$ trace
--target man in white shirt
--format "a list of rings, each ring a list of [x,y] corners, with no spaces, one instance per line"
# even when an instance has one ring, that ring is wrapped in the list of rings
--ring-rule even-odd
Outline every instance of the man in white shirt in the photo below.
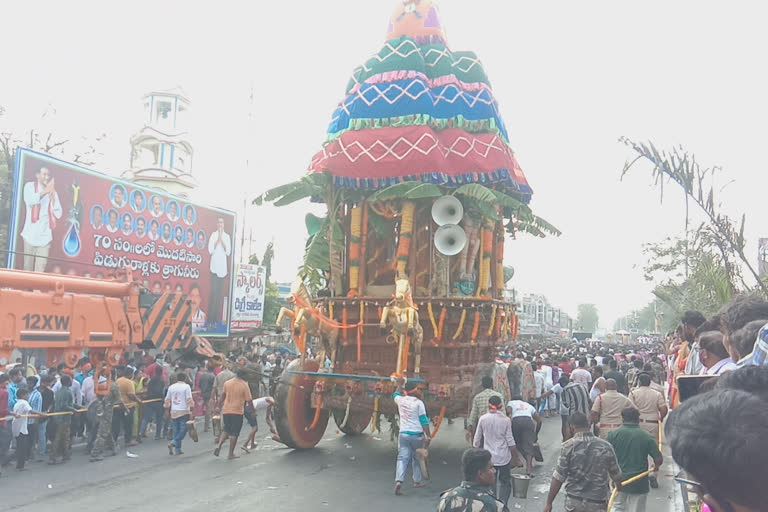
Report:
[[[396,467],[396,475],[395,494],[400,496],[402,484],[405,478],[408,465],[413,461],[413,477],[414,487],[423,487],[422,474],[420,465],[417,461],[417,450],[424,448],[429,448],[431,438],[429,422],[423,401],[419,397],[419,392],[415,384],[410,382],[406,383],[404,378],[399,378],[397,389],[393,396],[395,402],[398,408],[399,424],[398,453]]]
[[[187,375],[183,372],[179,372],[177,376],[177,381],[168,388],[165,401],[166,419],[171,418],[173,427],[173,439],[168,445],[169,455],[174,455],[174,449],[177,456],[182,454],[182,441],[187,432],[187,420],[194,419],[193,412],[194,404],[191,387],[187,382]]]
[[[66,368],[60,373],[69,375],[72,379],[72,381],[70,389],[73,396],[74,405],[77,407],[82,404],[82,397],[81,384],[73,378],[73,374],[72,370]],[[61,387],[61,382],[59,377],[56,382],[52,388],[52,390],[55,394]]]
[[[41,419],[46,416],[33,410],[27,400],[29,392],[26,388],[18,389],[17,396],[17,400],[12,413],[14,417],[12,424],[12,433],[14,438],[16,438],[17,447],[16,452],[17,462],[16,469],[20,471],[24,471],[25,461],[31,458],[32,440],[29,434],[28,425],[28,416]]]
[[[86,407],[86,408],[98,398],[95,392],[95,386],[93,374],[89,374],[83,381],[81,387],[82,401],[82,405]]]
[[[208,251],[211,256],[210,265],[211,278],[209,302],[208,307],[208,323],[214,327],[218,326],[222,319],[223,300],[225,292],[224,287],[228,271],[227,262],[228,258],[231,254],[231,241],[230,237],[224,230],[224,219],[219,217],[217,221],[217,230],[212,233],[209,237]]]
[[[586,359],[579,360],[579,367],[573,371],[570,378],[572,382],[575,382],[583,386],[589,394],[592,380],[592,376],[590,372],[586,368]]]
[[[512,430],[512,422],[503,411],[503,404],[501,398],[497,396],[490,396],[488,406],[489,412],[480,417],[475,432],[473,446],[477,448],[483,448],[491,453],[491,462],[496,470],[496,484],[498,488],[498,499],[506,505],[511,493],[511,478],[510,471],[511,467],[521,467],[522,465],[518,455]]]
[[[36,180],[25,183],[23,190],[23,199],[26,206],[26,214],[24,226],[21,233],[24,243],[24,270],[40,272],[44,272],[45,270],[52,240],[52,232],[56,224],[56,219],[60,219],[62,215],[62,206],[55,188],[55,183],[48,168],[43,166],[36,171],[35,176]]]

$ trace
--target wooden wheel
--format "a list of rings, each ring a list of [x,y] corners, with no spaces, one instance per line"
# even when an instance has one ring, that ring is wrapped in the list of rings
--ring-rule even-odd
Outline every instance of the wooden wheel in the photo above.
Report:
[[[349,417],[345,426],[341,426],[344,420],[346,409],[333,409],[334,420],[340,431],[348,435],[360,435],[370,423],[372,416],[372,411],[360,410],[350,410]]]
[[[295,449],[306,449],[313,448],[320,440],[325,432],[329,418],[329,411],[321,410],[317,424],[310,430],[315,414],[315,410],[312,406],[311,396],[315,381],[313,377],[302,375],[290,375],[289,371],[302,371],[315,372],[319,369],[319,365],[316,361],[308,360],[301,367],[301,362],[297,359],[288,365],[281,376],[276,388],[275,397],[276,404],[275,411],[275,425],[281,441],[288,446]]]

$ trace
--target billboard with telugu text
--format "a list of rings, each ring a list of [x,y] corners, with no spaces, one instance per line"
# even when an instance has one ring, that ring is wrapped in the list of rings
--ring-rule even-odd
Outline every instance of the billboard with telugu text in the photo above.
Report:
[[[231,330],[235,332],[253,329],[261,327],[263,320],[266,279],[266,267],[244,264],[238,264],[235,271],[232,298]]]
[[[192,331],[202,336],[228,336],[234,261],[235,214],[230,211],[202,206],[187,199],[103,174],[26,149],[18,149],[16,156],[9,240],[8,267],[33,271],[102,278],[121,268],[131,268],[134,278],[152,292],[175,291],[187,294],[195,307],[192,322]]]

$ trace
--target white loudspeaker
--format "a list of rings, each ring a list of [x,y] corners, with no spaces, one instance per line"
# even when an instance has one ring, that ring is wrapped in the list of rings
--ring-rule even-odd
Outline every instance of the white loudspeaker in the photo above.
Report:
[[[437,250],[442,254],[448,256],[452,256],[461,252],[467,243],[467,237],[465,231],[458,225],[452,224],[441,226],[436,232],[434,238],[434,243]]]
[[[455,196],[443,196],[434,202],[431,212],[433,220],[440,226],[453,225],[457,224],[462,220],[464,211],[462,204]]]

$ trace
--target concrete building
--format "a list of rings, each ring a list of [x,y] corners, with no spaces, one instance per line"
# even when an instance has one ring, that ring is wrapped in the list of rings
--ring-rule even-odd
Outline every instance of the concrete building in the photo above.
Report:
[[[144,126],[130,138],[131,151],[130,168],[121,175],[124,178],[149,187],[157,188],[182,197],[189,197],[191,192],[197,188],[198,183],[192,173],[193,146],[189,134],[189,121],[188,116],[191,104],[184,91],[178,87],[173,89],[149,92],[143,97],[144,117]]]
[[[573,319],[563,310],[550,304],[546,296],[538,294],[525,294],[520,298],[518,312],[520,319],[520,335],[532,337],[570,337],[573,327]]]

